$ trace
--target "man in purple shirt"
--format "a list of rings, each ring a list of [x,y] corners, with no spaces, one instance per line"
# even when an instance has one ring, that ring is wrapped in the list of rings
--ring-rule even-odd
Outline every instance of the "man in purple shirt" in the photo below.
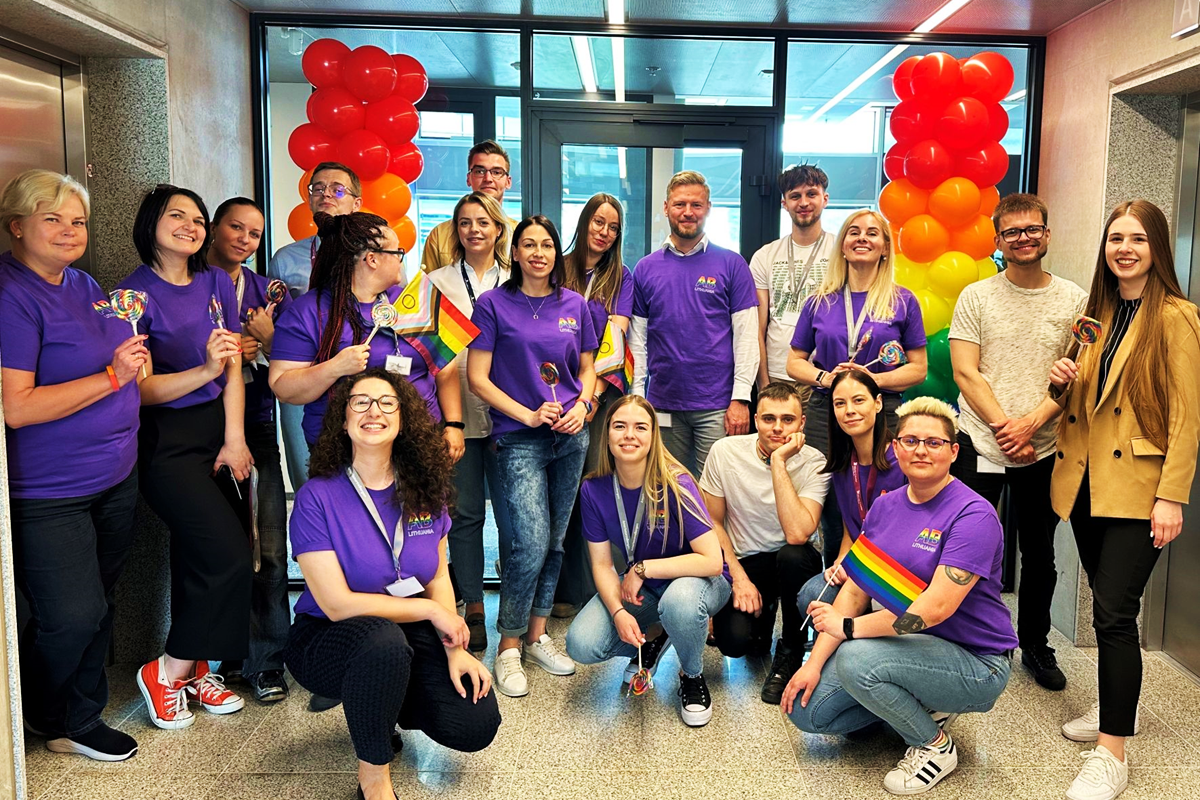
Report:
[[[634,272],[634,298],[630,342],[634,358],[634,393],[646,397],[660,413],[659,420],[665,447],[695,475],[701,474],[711,445],[723,436],[748,433],[750,391],[758,371],[757,304],[754,282],[747,263],[740,255],[711,243],[703,229],[711,207],[710,192],[704,176],[691,170],[676,173],[668,183],[664,211],[672,231],[661,249],[639,260]]]

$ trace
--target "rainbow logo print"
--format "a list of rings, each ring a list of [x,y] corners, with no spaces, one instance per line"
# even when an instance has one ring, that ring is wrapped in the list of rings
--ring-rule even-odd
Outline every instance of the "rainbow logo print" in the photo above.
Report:
[[[578,321],[573,317],[560,317],[558,323],[559,331],[567,333],[578,333],[579,329]]]
[[[883,606],[898,616],[904,613],[914,600],[927,588],[927,584],[899,563],[862,533],[843,559],[842,566],[847,575],[861,589]]]
[[[713,276],[705,276],[701,275],[698,279],[694,290],[712,294],[717,292],[717,279]]]
[[[654,509],[650,522],[650,530],[653,531],[657,529],[661,529],[665,531],[666,527],[666,508],[659,507]]]
[[[433,534],[434,521],[432,515],[428,512],[410,514],[406,524],[408,535],[413,536],[426,535]]]
[[[940,540],[942,535],[942,531],[925,528],[918,536],[913,545],[914,547],[931,552],[935,552],[940,544]]]

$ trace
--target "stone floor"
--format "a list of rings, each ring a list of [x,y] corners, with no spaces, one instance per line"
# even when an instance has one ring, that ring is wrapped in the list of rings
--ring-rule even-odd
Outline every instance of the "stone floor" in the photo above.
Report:
[[[575,676],[561,678],[530,670],[531,695],[521,699],[499,698],[504,721],[493,745],[473,756],[447,751],[418,733],[405,733],[406,747],[392,769],[399,798],[543,798],[557,800],[648,797],[657,800],[837,798],[843,800],[890,797],[881,789],[882,776],[904,752],[903,742],[888,731],[859,742],[800,733],[776,709],[757,698],[767,665],[762,659],[726,660],[709,647],[704,667],[714,699],[714,716],[707,728],[687,729],[678,718],[674,652],[667,655],[654,692],[628,700],[618,689],[623,663],[580,668]],[[42,739],[27,737],[29,798],[108,800],[234,798],[238,800],[354,797],[356,764],[341,711],[307,713],[308,692],[296,687],[288,701],[266,708],[249,699],[244,711],[224,718],[199,713],[195,726],[180,732],[152,728],[133,680],[136,665],[114,667],[109,719],[139,740],[140,752],[132,761],[113,765],[47,752]],[[960,749],[960,768],[931,792],[931,797],[1030,800],[1062,797],[1087,747],[1067,741],[1057,731],[1062,721],[1085,710],[1096,699],[1096,650],[1074,647],[1055,632],[1053,642],[1070,683],[1064,693],[1046,693],[1019,667],[991,713],[961,717],[951,729]],[[1130,742],[1131,781],[1125,800],[1200,798],[1200,686],[1154,655],[1146,654],[1140,735]],[[567,622],[553,620],[550,633],[561,641]],[[495,618],[496,595],[488,594],[489,621]],[[487,664],[493,661],[497,637],[493,631]]]

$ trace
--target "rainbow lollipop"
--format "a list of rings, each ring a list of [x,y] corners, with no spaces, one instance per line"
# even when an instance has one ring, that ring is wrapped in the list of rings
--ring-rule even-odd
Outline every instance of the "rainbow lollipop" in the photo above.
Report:
[[[556,392],[556,388],[560,379],[559,372],[555,364],[548,362],[543,362],[540,366],[539,373],[541,378],[551,389],[554,402],[558,403]]]
[[[210,319],[212,323],[217,329],[225,329],[225,321],[223,313],[223,308],[221,303],[214,294],[210,296],[210,302],[208,307]]]
[[[381,327],[393,328],[399,321],[399,313],[393,304],[389,302],[386,299],[382,298],[375,302],[372,308],[372,320],[374,327],[365,344],[369,345],[372,339]]]
[[[1082,348],[1097,342],[1102,334],[1103,326],[1099,320],[1083,315],[1078,315],[1073,324],[1071,331],[1072,335]]]
[[[895,340],[891,340],[883,344],[880,349],[878,358],[863,366],[868,367],[876,363],[880,363],[885,366],[891,367],[900,366],[908,362],[905,350],[899,341]]]
[[[648,669],[644,668],[642,664],[642,657],[641,646],[638,647],[638,658],[639,670],[630,681],[627,692],[627,696],[631,694],[635,696],[641,696],[654,687],[653,677]]]
[[[283,301],[288,292],[288,288],[284,282],[277,279],[272,279],[268,284],[265,291],[265,298],[268,303],[273,303],[277,304]]]
[[[121,319],[130,323],[134,336],[138,334],[138,322],[144,315],[147,306],[148,298],[147,293],[130,289],[112,291],[108,301],[96,301],[93,305],[94,309],[106,317]],[[147,376],[144,363],[141,370],[143,378]]]

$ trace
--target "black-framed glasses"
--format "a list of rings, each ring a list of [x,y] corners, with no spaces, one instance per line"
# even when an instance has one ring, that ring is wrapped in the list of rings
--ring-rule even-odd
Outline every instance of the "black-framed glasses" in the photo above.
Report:
[[[918,446],[922,444],[931,452],[935,452],[952,443],[950,440],[938,437],[919,438],[912,436],[905,436],[897,439],[900,445],[907,451],[915,451]]]
[[[508,176],[509,172],[503,168],[498,167],[488,168],[478,165],[469,168],[469,174],[481,178],[489,174],[493,179],[498,180],[502,179]]]
[[[1001,231],[1000,235],[1003,241],[1011,243],[1019,240],[1023,234],[1030,240],[1040,240],[1044,236],[1047,226],[1043,225],[1033,225],[1022,228],[1012,228]]]
[[[364,413],[368,411],[372,404],[376,404],[382,413],[389,414],[397,411],[400,404],[399,398],[394,395],[384,395],[378,398],[373,398],[363,393],[350,396],[348,403],[350,409],[358,413]]]
[[[308,186],[308,192],[310,196],[324,196],[327,192],[332,194],[337,199],[341,199],[348,195],[355,197],[359,197],[345,186],[339,183],[330,184],[318,183],[313,183]]]
[[[401,259],[403,259],[406,253],[405,249],[390,249],[372,248],[368,251],[370,252],[395,255]]]

